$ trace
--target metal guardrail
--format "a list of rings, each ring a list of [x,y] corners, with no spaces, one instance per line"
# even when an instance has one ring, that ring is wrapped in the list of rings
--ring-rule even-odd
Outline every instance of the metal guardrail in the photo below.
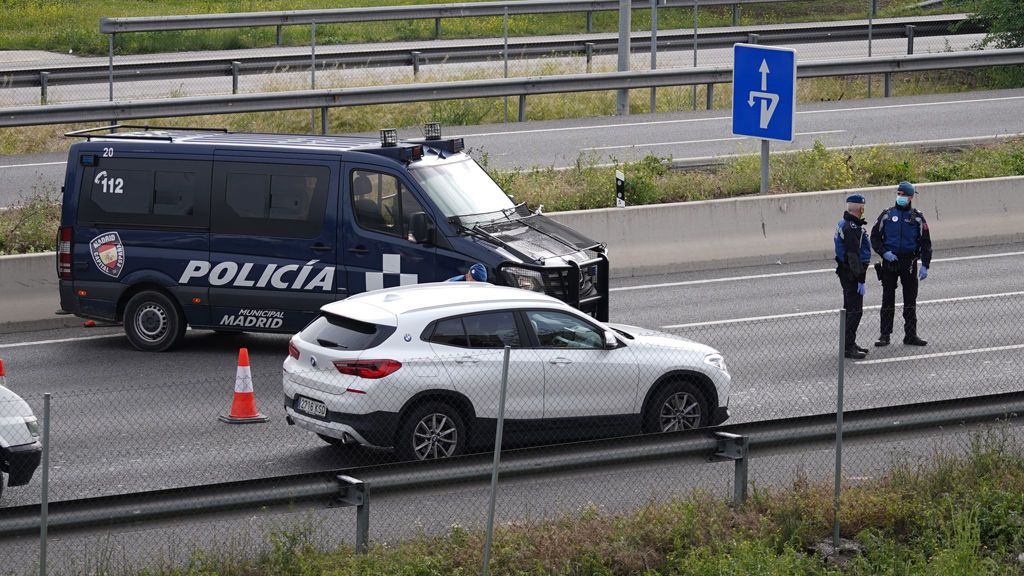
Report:
[[[479,62],[500,58],[504,51],[503,39],[487,39],[440,46],[435,43],[388,48],[380,47],[318,47],[316,59],[318,69],[362,67],[412,66],[415,71],[419,65],[443,63]],[[113,81],[135,81],[168,78],[190,78],[228,76],[289,70],[307,70],[311,64],[309,53],[248,57],[206,57],[187,60],[113,64]],[[716,29],[699,32],[696,43],[703,49],[727,48],[738,42],[747,42],[751,33],[757,32],[759,45],[829,42],[868,38],[868,22],[852,21]],[[111,70],[107,63],[0,69],[0,86],[7,88],[40,87],[45,81],[49,86],[108,82]],[[508,39],[508,53],[514,57],[604,55],[618,53],[618,36],[611,33],[560,38]],[[914,37],[980,33],[985,31],[980,25],[971,23],[964,14],[913,18],[894,18],[875,21],[871,27],[874,40],[900,38],[908,38],[908,53]],[[694,37],[691,31],[665,31],[658,34],[658,51],[693,50]],[[650,34],[634,33],[631,41],[632,53],[648,52],[651,47]]]
[[[357,532],[364,535],[369,519],[369,492],[376,496],[396,491],[434,490],[439,485],[488,482],[492,472],[492,455],[485,453],[448,460],[350,469],[113,496],[53,502],[48,505],[48,534],[162,519],[195,518],[241,508],[317,502],[327,505],[340,501],[361,507]],[[503,479],[575,472],[602,467],[661,461],[671,458],[702,457],[713,461],[732,460],[737,463],[737,478],[744,486],[734,486],[734,494],[740,498],[745,487],[748,450],[759,456],[779,448],[807,447],[836,440],[836,413],[732,425],[713,428],[516,450],[503,453],[500,473]],[[1014,418],[1024,415],[1024,391],[986,396],[853,411],[843,414],[843,439],[889,436],[909,431]],[[0,538],[37,534],[41,530],[40,504],[6,508],[0,519]]]
[[[0,109],[0,127],[40,125],[98,121],[117,122],[125,120],[337,107],[510,96],[518,96],[522,99],[529,95],[724,83],[732,81],[732,67],[705,67],[701,68],[671,69],[445,82],[341,89],[313,90],[133,101],[98,102],[21,107]],[[1010,49],[803,62],[797,64],[798,78],[915,72],[934,70],[1024,64],[1024,48]],[[521,99],[520,114],[525,110],[525,101]]]
[[[589,13],[595,12],[619,10],[619,0],[521,0],[512,2],[474,2],[445,4],[392,6],[310,10],[142,17],[100,18],[100,32],[104,34],[246,27],[258,27],[342,23],[427,19],[486,17],[509,15],[567,13]],[[658,7],[693,7],[695,3],[702,7],[773,3],[794,0],[658,0]],[[652,0],[632,0],[633,9],[650,9]]]

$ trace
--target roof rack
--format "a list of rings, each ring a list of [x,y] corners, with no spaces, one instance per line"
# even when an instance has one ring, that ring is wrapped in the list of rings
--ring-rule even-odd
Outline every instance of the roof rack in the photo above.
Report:
[[[77,137],[89,140],[94,137],[173,141],[173,136],[142,135],[136,134],[117,134],[116,129],[133,129],[147,131],[155,130],[168,131],[189,131],[208,132],[229,133],[226,128],[206,128],[172,127],[140,125],[116,124],[65,132],[64,137]],[[103,134],[93,134],[101,131],[108,131]]]

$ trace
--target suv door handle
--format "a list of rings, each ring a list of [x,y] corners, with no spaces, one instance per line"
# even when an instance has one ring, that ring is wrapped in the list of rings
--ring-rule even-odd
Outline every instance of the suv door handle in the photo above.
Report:
[[[466,356],[455,359],[456,364],[475,364],[479,363],[479,359],[475,357],[469,356]]]
[[[563,357],[557,357],[549,360],[549,364],[560,365],[571,364],[573,360]]]
[[[327,252],[333,249],[331,246],[321,243],[317,243],[312,246],[312,250],[315,252]]]
[[[366,254],[370,251],[369,250],[363,246],[358,246],[348,249],[349,252],[356,254]]]

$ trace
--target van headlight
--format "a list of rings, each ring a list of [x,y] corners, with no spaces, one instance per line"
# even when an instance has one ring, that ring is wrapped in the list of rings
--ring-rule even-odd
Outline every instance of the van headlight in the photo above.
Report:
[[[23,418],[30,434],[34,437],[39,437],[39,426],[37,418],[34,416],[28,416]]]
[[[713,353],[705,356],[704,359],[704,363],[714,367],[718,369],[727,374],[728,374],[728,369],[724,358],[721,354],[717,353]]]
[[[517,267],[503,267],[502,272],[505,281],[509,286],[544,293],[544,288],[543,280],[540,273],[535,271]]]

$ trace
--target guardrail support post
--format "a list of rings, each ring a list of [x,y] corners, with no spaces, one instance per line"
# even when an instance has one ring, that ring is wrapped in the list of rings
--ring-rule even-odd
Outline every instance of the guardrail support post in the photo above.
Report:
[[[593,42],[585,42],[586,54],[586,73],[592,73],[592,64],[594,44]]]
[[[907,54],[912,55],[914,51],[914,39],[915,25],[905,25],[905,31],[907,38]]]
[[[441,18],[437,17],[439,18],[435,18],[434,35],[435,39],[440,39],[441,35]]]
[[[411,51],[411,60],[413,72],[413,76],[414,80],[418,78],[420,65],[420,57],[423,52],[417,51]]]
[[[237,94],[239,86],[240,62],[236,61],[231,61],[232,87],[232,94]]]
[[[714,84],[709,82],[706,86],[706,110],[713,110],[713,88]]]
[[[586,32],[591,34],[593,27],[593,13],[590,11],[586,11]]]
[[[891,96],[892,82],[892,73],[886,73],[882,76],[884,76],[884,97],[888,98]]]
[[[753,33],[749,33],[748,36],[748,44],[758,44],[759,38],[759,34]]]
[[[718,448],[711,461],[724,461],[731,460],[735,462],[733,500],[732,505],[737,508],[745,503],[747,496],[748,474],[748,462],[747,458],[748,442],[747,437],[725,432],[716,432],[715,436],[718,442]]]
[[[344,475],[340,475],[336,478],[339,482],[339,492],[338,503],[347,506],[356,506],[356,551],[361,554],[365,554],[368,550],[369,532],[369,506],[370,502],[368,486],[363,481]]]
[[[738,26],[740,18],[740,6],[737,4],[732,4],[732,26]]]
[[[525,122],[526,118],[526,95],[519,95],[518,116],[518,122]]]
[[[48,100],[48,78],[51,72],[44,71],[40,71],[40,86],[41,90],[40,97],[40,105],[46,105]]]
[[[326,135],[328,131],[328,107],[321,107],[321,134]]]

